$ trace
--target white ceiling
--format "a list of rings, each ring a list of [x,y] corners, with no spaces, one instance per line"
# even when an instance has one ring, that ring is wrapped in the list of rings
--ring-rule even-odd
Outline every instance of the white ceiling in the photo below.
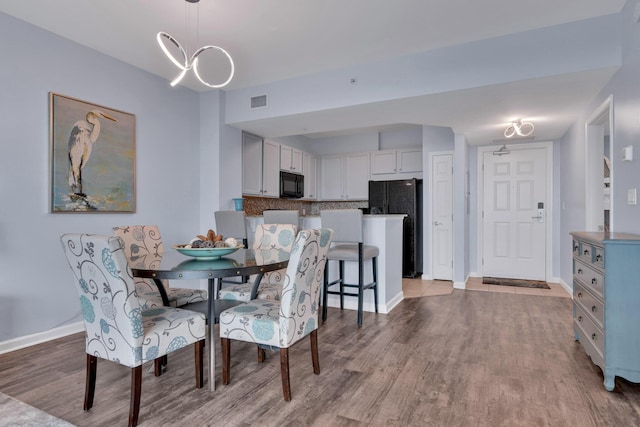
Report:
[[[229,51],[236,64],[236,75],[226,90],[242,88],[454,45],[619,12],[627,0],[392,0],[202,0],[196,6],[181,0],[0,0],[0,11],[70,39],[169,80],[176,75],[176,68],[166,60],[156,43],[155,36],[158,31],[166,31],[192,50],[206,44],[218,45]],[[245,125],[247,129],[264,136],[282,136],[300,133],[300,119],[304,118],[316,136],[362,128],[373,129],[405,123],[417,123],[452,127],[457,133],[464,133],[471,144],[488,143],[501,136],[502,130],[491,124],[500,123],[514,111],[522,111],[526,99],[526,116],[541,118],[536,124],[536,139],[555,139],[562,136],[576,116],[609,79],[615,70],[602,70],[582,73],[479,88],[327,112],[310,113],[290,118],[267,120]],[[208,90],[192,78],[185,78],[184,85],[196,91]],[[191,36],[185,34],[185,11],[190,12]]]

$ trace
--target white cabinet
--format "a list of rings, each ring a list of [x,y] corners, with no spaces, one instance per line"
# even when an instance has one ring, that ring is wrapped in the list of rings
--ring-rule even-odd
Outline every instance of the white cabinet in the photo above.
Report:
[[[397,179],[422,178],[422,147],[411,148],[392,150],[383,150],[371,152],[371,180],[390,180]]]
[[[304,171],[303,166],[303,151],[284,145],[280,145],[280,169],[285,171],[294,173],[303,174]]]
[[[321,165],[321,192],[323,200],[368,200],[368,182],[370,178],[370,161],[369,152],[364,153],[353,153],[338,155],[326,156],[322,158]]]
[[[315,200],[317,199],[317,157],[308,153],[303,153],[303,161],[304,181],[304,199]]]
[[[279,197],[279,174],[280,152],[280,144],[267,140],[263,140],[261,137],[247,133],[243,133],[243,194],[250,195],[273,197]]]

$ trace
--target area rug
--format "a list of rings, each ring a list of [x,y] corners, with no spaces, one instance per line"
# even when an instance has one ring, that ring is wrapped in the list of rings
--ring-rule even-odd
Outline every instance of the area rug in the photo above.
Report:
[[[483,277],[483,284],[488,284],[506,286],[526,287],[531,288],[550,289],[547,283],[543,281],[530,280],[503,278]]]
[[[64,427],[74,427],[74,425],[53,416],[47,413],[0,392],[0,427],[31,426]]]

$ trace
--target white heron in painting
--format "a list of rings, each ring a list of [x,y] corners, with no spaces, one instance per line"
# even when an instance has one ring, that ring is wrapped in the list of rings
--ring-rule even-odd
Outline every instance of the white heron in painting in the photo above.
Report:
[[[86,116],[86,121],[82,120],[76,122],[73,127],[70,134],[68,144],[69,168],[69,184],[74,194],[85,197],[82,188],[82,170],[86,164],[90,156],[92,150],[92,146],[98,139],[100,132],[100,125],[99,116],[117,123],[117,120],[101,111],[97,110],[90,110]]]

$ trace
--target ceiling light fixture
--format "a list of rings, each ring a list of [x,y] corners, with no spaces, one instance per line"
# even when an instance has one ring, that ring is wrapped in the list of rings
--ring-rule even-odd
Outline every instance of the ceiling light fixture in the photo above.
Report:
[[[172,63],[178,67],[181,71],[171,83],[171,86],[178,84],[189,70],[193,69],[195,75],[203,85],[213,88],[220,88],[225,86],[232,80],[235,70],[233,60],[228,52],[224,49],[218,46],[208,45],[200,48],[193,53],[189,59],[188,53],[176,39],[167,33],[162,31],[157,33],[156,39],[162,50]],[[217,50],[226,56],[230,64],[230,72],[228,77],[223,83],[217,84],[213,84],[206,81],[202,78],[198,70],[198,56],[210,49]],[[169,50],[166,44],[166,40],[170,41],[178,50],[183,58],[180,62]],[[185,23],[187,39],[189,35],[187,19]],[[200,0],[184,0],[189,3],[198,3]],[[198,8],[198,22],[199,20],[199,6]]]
[[[531,135],[534,130],[534,125],[530,122],[526,122],[519,119],[513,122],[505,129],[504,135],[507,139],[517,135],[518,136],[526,137]]]

